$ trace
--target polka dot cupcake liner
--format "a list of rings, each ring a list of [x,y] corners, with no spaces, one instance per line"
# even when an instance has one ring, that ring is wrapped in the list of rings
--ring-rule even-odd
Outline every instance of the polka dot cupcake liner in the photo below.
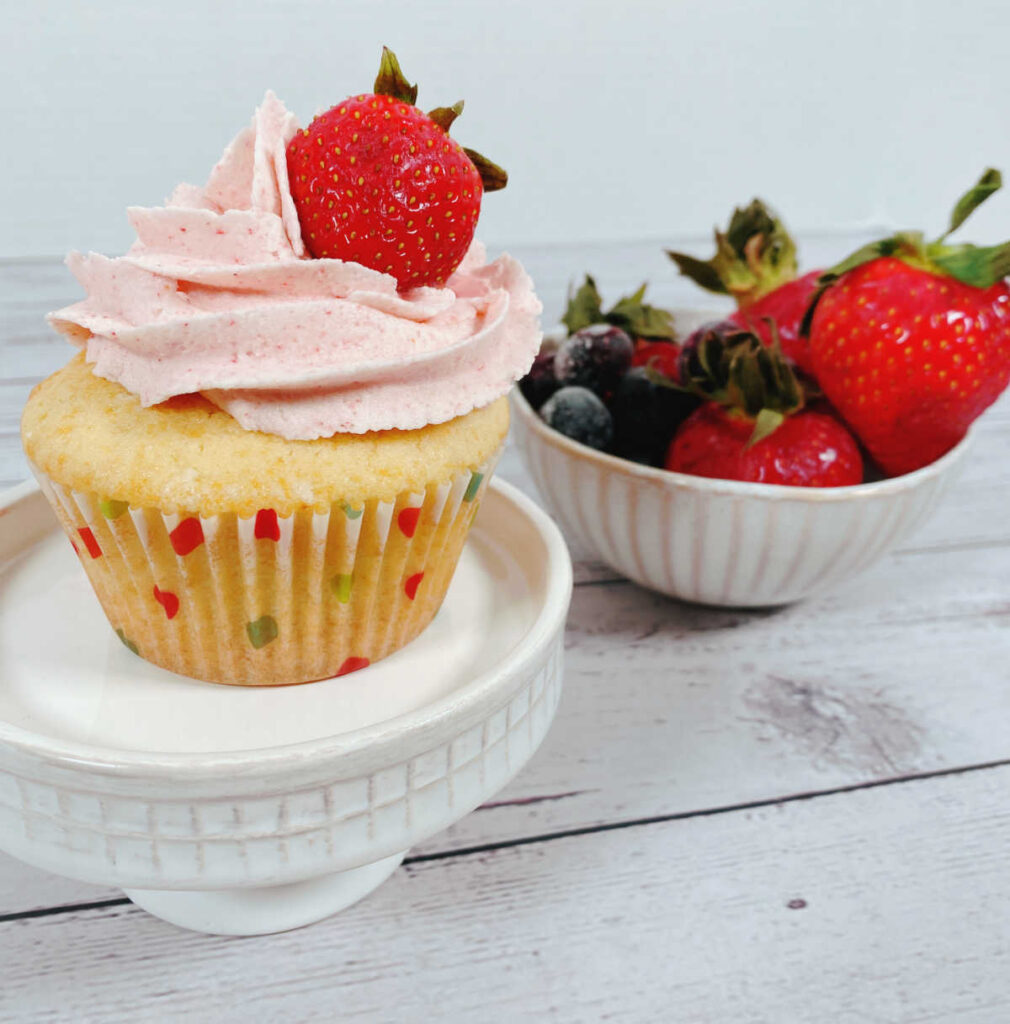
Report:
[[[365,668],[411,641],[428,625],[442,603],[497,456],[487,464],[418,493],[403,492],[392,502],[369,500],[358,507],[338,502],[325,511],[301,510],[285,517],[266,507],[252,516],[174,514],[148,508],[134,508],[118,497],[71,491],[31,467],[68,535],[115,633],[132,652],[168,670],[202,680],[239,685],[280,685],[329,678]]]

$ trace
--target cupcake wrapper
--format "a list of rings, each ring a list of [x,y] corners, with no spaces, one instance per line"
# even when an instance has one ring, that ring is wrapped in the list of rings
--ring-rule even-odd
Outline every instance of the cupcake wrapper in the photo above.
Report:
[[[277,685],[327,678],[363,668],[405,645],[424,629],[441,605],[497,456],[486,464],[418,493],[401,492],[393,502],[368,501],[358,509],[338,502],[322,513],[305,509],[286,517],[266,508],[247,518],[229,513],[211,516],[166,513],[156,509],[132,507],[113,497],[70,490],[31,467],[74,546],[114,631],[133,652],[166,669],[202,680],[241,685]]]

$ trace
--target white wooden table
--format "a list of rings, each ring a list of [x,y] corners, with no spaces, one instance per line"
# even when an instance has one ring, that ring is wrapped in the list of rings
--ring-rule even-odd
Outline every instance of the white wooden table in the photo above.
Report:
[[[115,891],[59,879],[0,855],[0,1021],[501,1021],[960,1022],[1010,1021],[1010,403],[1006,400],[988,413],[962,483],[927,527],[873,571],[821,598],[775,612],[729,612],[685,606],[638,588],[575,553],[577,583],[569,625],[564,698],[553,730],[535,760],[498,799],[410,853],[402,869],[372,897],[335,918],[294,933],[240,940],[188,934],[147,916]],[[70,349],[42,323],[42,315],[78,294],[58,260],[0,264],[0,486],[26,477],[17,435],[19,411],[33,383],[65,361]],[[563,246],[516,252],[532,272],[553,323],[569,279],[591,269],[611,299],[649,276],[658,303],[698,302],[690,287],[678,282],[655,241],[623,246]],[[808,239],[807,263],[828,263],[860,238]],[[532,490],[516,452],[509,451],[500,475]]]

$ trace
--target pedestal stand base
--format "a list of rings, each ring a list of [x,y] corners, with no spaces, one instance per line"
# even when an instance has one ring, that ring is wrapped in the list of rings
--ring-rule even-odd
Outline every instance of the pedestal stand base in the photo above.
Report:
[[[294,883],[262,888],[241,888],[211,891],[124,890],[125,894],[136,904],[153,915],[177,926],[205,933],[221,935],[256,935],[286,931],[313,923],[345,909],[370,893],[389,877],[405,857],[402,853],[352,869]]]

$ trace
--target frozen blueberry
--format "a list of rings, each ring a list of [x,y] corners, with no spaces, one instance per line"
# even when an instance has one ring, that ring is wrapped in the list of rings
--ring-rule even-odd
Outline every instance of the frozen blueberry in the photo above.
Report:
[[[630,365],[634,351],[634,345],[629,336],[621,329],[605,324],[595,324],[578,331],[562,342],[555,356],[554,373],[560,385],[585,387],[602,397],[608,397]]]
[[[520,390],[534,410],[538,410],[544,403],[560,386],[554,374],[554,351],[538,354],[529,372],[520,382]]]
[[[610,404],[614,427],[614,452],[633,461],[661,465],[672,436],[681,423],[699,404],[699,399],[691,394],[654,382],[645,367],[632,368],[620,381]]]
[[[541,407],[540,414],[546,424],[566,436],[594,448],[603,450],[610,444],[613,434],[613,425],[611,415],[601,400],[592,392],[584,387],[568,386],[560,389]]]

